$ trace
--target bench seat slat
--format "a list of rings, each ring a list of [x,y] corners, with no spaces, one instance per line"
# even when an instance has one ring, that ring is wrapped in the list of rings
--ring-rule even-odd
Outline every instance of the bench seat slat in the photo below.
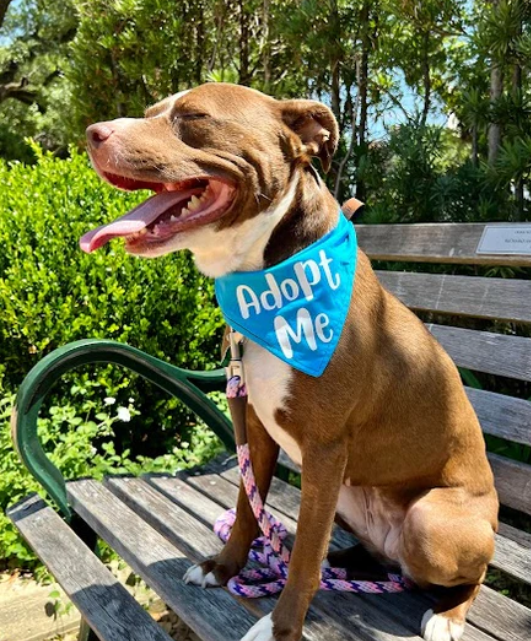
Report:
[[[239,641],[256,619],[223,590],[192,590],[182,582],[182,576],[191,564],[187,557],[100,483],[90,480],[70,482],[67,486],[68,496],[74,509],[146,582],[200,637],[209,641]],[[190,535],[201,538],[202,531],[194,526]],[[194,525],[187,521],[186,526]]]
[[[512,527],[501,522],[496,542],[496,546],[495,555],[492,566],[505,572],[509,575],[528,584],[531,584],[531,536]]]
[[[476,251],[485,227],[484,223],[426,223],[417,224],[355,225],[360,246],[373,260],[378,260],[489,265],[531,266],[531,255],[513,255],[477,254]]]
[[[194,534],[187,528],[179,527],[179,516],[183,511],[182,498],[188,477],[184,474],[178,479],[165,479],[155,477],[144,479],[124,479],[110,478],[106,480],[108,487],[137,512],[179,547],[184,545],[188,550],[196,544]],[[314,600],[310,610],[304,633],[304,639],[308,641],[352,641],[356,639],[371,641],[378,639],[382,641],[395,641],[397,637],[393,634],[385,634],[378,632],[378,636],[373,636],[369,629],[376,622],[387,618],[385,613],[380,613],[357,603],[353,603],[351,609],[346,604],[342,609],[343,618],[337,618],[338,595],[334,595],[336,604],[327,603],[325,609],[321,608],[318,600]],[[209,476],[206,487],[209,495],[204,495],[189,486],[185,503],[190,510],[195,505],[194,512],[203,522],[207,520],[212,537],[218,539],[212,532],[214,521],[222,513],[224,508],[234,505],[234,495],[227,500],[222,507],[209,498],[215,481],[220,487],[224,481],[218,476]],[[263,615],[271,611],[275,603],[273,598],[243,601],[258,614]],[[173,485],[173,502],[166,493],[160,495],[156,487]],[[395,626],[397,635],[411,634],[409,630],[402,626]],[[217,540],[211,547],[209,554],[216,552],[222,545]],[[360,619],[366,621],[366,626],[360,626]],[[421,641],[418,637],[412,636],[413,641]],[[188,585],[188,589],[194,591],[198,589]]]
[[[427,324],[426,326],[449,354],[458,366],[477,371],[531,382],[531,340],[526,337],[506,335],[435,324]]]
[[[134,599],[97,557],[75,534],[51,507],[47,506],[39,497],[33,496],[16,505],[8,511],[8,515],[45,565],[49,569],[100,639],[107,641],[171,641],[169,636]]]
[[[526,323],[531,322],[531,281],[513,279],[485,278],[439,274],[407,272],[377,271],[377,275],[382,285],[409,307],[415,310],[439,312],[440,313]]]

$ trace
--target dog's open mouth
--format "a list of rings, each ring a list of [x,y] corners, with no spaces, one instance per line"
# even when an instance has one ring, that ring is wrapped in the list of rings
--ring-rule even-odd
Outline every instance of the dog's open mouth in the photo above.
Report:
[[[163,244],[177,234],[214,222],[226,214],[234,200],[236,192],[235,186],[215,178],[196,178],[174,183],[159,183],[140,181],[108,173],[103,175],[107,181],[119,188],[127,190],[151,189],[157,193],[146,200],[125,215],[111,223],[95,229],[85,234],[79,242],[83,251],[90,253],[98,249],[114,238],[121,237],[126,240],[126,249],[132,253],[150,246]]]

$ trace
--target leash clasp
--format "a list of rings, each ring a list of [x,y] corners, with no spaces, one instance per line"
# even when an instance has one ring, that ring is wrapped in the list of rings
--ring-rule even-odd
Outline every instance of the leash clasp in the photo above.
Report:
[[[226,373],[226,377],[228,381],[235,377],[239,377],[241,386],[245,385],[245,380],[244,369],[242,357],[242,347],[243,337],[239,338],[235,330],[231,328],[229,334],[229,341],[231,357],[228,365],[225,369]]]

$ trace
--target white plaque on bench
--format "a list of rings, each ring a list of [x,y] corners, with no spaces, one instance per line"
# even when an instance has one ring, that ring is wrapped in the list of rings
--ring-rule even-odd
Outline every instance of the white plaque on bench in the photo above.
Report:
[[[513,224],[506,225],[500,224],[486,225],[478,246],[476,253],[481,254],[504,254],[508,255],[515,254],[531,255],[531,223],[525,224]]]

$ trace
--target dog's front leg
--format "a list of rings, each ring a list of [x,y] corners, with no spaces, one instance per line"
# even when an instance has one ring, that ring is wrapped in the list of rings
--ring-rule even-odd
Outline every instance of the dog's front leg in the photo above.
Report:
[[[301,506],[299,516],[295,543],[291,557],[287,582],[273,613],[263,618],[247,633],[242,641],[297,641],[301,638],[304,621],[311,601],[320,584],[322,562],[326,555],[338,499],[339,491],[343,479],[347,456],[345,443],[336,443],[322,447],[312,447],[310,451],[303,452]]]
[[[240,482],[236,519],[229,539],[220,554],[191,567],[184,576],[184,581],[206,587],[224,585],[246,565],[252,542],[258,535],[258,525],[252,512],[246,492],[242,482]],[[274,471],[280,448],[270,436],[257,416],[250,404],[247,410],[247,434],[251,460],[256,482],[260,495],[265,503]]]

